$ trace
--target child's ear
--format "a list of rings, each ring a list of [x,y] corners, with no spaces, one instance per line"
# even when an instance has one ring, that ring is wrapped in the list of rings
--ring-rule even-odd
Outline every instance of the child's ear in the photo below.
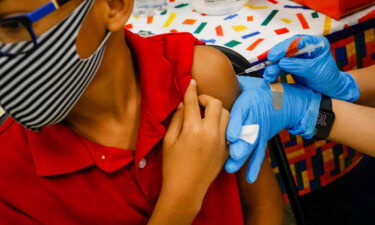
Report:
[[[130,16],[132,12],[134,0],[104,0],[106,1],[109,12],[106,24],[107,26],[107,30],[111,31],[109,32],[114,32],[119,30],[123,28],[123,26],[126,22]]]

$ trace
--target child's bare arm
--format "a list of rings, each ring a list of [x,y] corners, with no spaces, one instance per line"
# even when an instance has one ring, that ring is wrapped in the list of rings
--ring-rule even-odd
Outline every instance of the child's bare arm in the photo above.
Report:
[[[239,188],[241,196],[243,211],[245,219],[245,224],[250,225],[279,225],[283,224],[284,203],[280,189],[270,165],[267,160],[264,160],[259,174],[260,175],[253,184],[249,184],[246,180],[246,168],[248,168],[247,164],[241,168],[237,174],[237,179],[239,184]]]
[[[284,202],[279,187],[273,173],[272,169],[265,159],[257,181],[253,184],[247,183],[245,177],[247,166],[243,166],[238,175],[238,182],[244,214],[245,223],[255,225],[259,224],[266,225],[271,224],[273,225],[282,224]],[[193,76],[197,81],[199,94],[206,94],[221,100],[224,107],[230,110],[235,100],[241,92],[240,86],[236,78],[230,61],[219,51],[210,47],[202,46],[196,46],[193,68]]]

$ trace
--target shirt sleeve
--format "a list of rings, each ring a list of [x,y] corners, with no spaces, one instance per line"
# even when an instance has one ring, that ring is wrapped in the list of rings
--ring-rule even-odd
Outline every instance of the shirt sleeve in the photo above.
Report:
[[[33,219],[28,215],[10,204],[1,198],[0,199],[0,224],[13,225],[21,225],[19,224],[26,225],[38,225],[39,223]]]

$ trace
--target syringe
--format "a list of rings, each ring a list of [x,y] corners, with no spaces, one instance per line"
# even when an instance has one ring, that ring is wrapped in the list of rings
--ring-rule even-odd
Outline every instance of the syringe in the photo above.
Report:
[[[289,57],[293,57],[301,55],[306,53],[310,56],[312,52],[319,48],[320,47],[324,48],[324,43],[323,41],[317,44],[309,44],[307,43],[305,47],[301,49],[299,49],[296,53]],[[275,64],[279,62],[277,61],[273,62],[268,60],[267,61],[260,63],[251,67],[247,69],[243,72],[236,75],[244,75],[248,74],[252,72],[258,71],[262,69],[263,69],[269,65]]]

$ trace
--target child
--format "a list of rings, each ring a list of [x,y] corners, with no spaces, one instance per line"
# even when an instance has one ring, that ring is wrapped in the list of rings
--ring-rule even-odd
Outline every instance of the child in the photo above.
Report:
[[[131,13],[133,1],[124,0],[72,0],[68,1],[26,0],[0,0],[0,91],[0,104],[12,118],[7,120],[0,128],[1,157],[0,162],[0,224],[135,224],[177,224],[213,225],[262,224],[281,224],[283,205],[279,189],[269,165],[264,164],[258,181],[254,185],[246,184],[242,170],[237,184],[235,175],[220,172],[228,155],[225,142],[225,132],[231,106],[239,92],[240,88],[230,63],[220,52],[203,45],[189,34],[168,34],[144,39],[122,28]],[[205,108],[203,119],[200,114],[199,104]],[[25,13],[31,13],[24,17],[19,17]],[[43,10],[34,11],[43,6]]]

